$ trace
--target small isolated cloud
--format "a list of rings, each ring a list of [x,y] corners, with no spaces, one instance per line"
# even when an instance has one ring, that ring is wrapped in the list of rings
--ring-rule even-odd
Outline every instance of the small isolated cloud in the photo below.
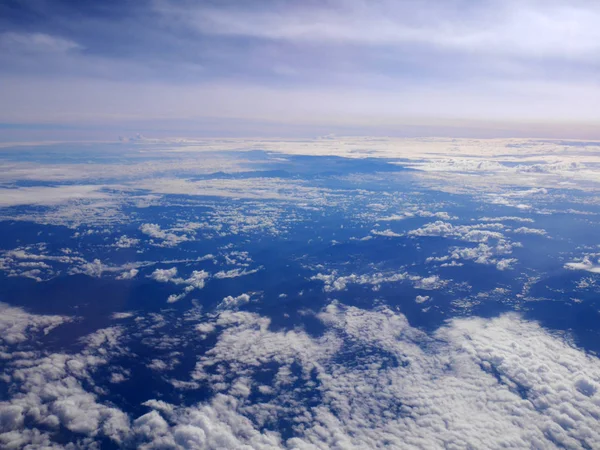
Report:
[[[259,271],[261,269],[259,268],[251,270],[236,268],[238,269],[234,269],[226,271],[219,271],[212,276],[216,279],[220,279],[235,278],[239,277],[253,274]]]
[[[417,295],[415,299],[415,302],[421,304],[419,303],[423,303],[429,300],[430,300],[431,297],[427,296]]]
[[[546,231],[542,229],[538,229],[526,227],[520,227],[513,230],[514,233],[523,234],[531,234],[543,236],[547,235]]]
[[[203,270],[198,271],[194,270],[188,278],[177,277],[178,271],[176,267],[173,267],[169,269],[155,269],[149,277],[159,282],[166,283],[172,283],[176,285],[184,285],[185,287],[182,293],[176,294],[172,294],[168,297],[167,302],[172,303],[176,302],[186,297],[191,292],[197,289],[204,289],[206,280],[211,277],[209,273]]]
[[[176,267],[173,267],[169,269],[155,269],[150,276],[153,280],[160,282],[168,282],[175,278],[178,272]]]
[[[431,276],[422,278],[418,277],[415,277],[414,282],[414,287],[418,289],[429,290],[434,290],[439,289],[447,285],[449,281],[440,279],[440,277],[436,275]]]
[[[382,231],[376,230],[371,230],[371,234],[378,236],[387,237],[401,237],[404,235],[395,232],[390,229],[387,229]]]
[[[121,273],[117,278],[117,279],[122,280],[127,280],[135,278],[139,272],[139,271],[140,270],[133,268],[129,270]]]
[[[235,297],[231,296],[225,297],[219,305],[219,309],[235,309],[245,304],[250,302],[251,296],[245,293]]]
[[[160,241],[157,245],[167,247],[173,247],[177,245],[190,239],[187,235],[183,234],[177,234],[173,232],[167,231],[162,229],[158,224],[147,223],[140,226],[140,231],[144,234],[152,238],[156,239]]]
[[[127,235],[122,235],[116,241],[114,245],[119,248],[130,248],[136,246],[141,241],[138,239],[132,238],[125,236]]]

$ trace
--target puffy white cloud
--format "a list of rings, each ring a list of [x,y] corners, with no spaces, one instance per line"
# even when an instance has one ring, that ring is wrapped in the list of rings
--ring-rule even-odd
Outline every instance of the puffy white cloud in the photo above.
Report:
[[[581,261],[576,261],[570,262],[565,264],[565,268],[575,270],[584,270],[593,273],[600,273],[600,262],[594,263],[589,255],[584,257]]]
[[[168,282],[175,278],[178,272],[176,267],[173,267],[169,269],[155,269],[150,277],[155,280],[159,282]]]
[[[210,278],[210,274],[203,270],[198,271],[194,270],[188,278],[177,277],[178,270],[175,266],[169,269],[155,269],[150,276],[154,280],[165,283],[169,282],[178,285],[185,285],[184,291],[178,294],[171,294],[166,301],[169,303],[173,303],[186,297],[191,292],[196,289],[200,289],[204,288],[206,279]]]
[[[55,353],[41,356],[37,353],[15,352],[11,361],[5,366],[3,376],[12,385],[10,395],[0,406],[2,413],[0,436],[0,441],[8,448],[26,444],[49,443],[51,434],[56,432],[61,426],[82,437],[78,444],[84,446],[85,439],[103,435],[118,443],[126,439],[130,428],[128,415],[117,408],[97,402],[96,393],[88,391],[85,386],[92,382],[91,374],[100,366],[107,364],[110,357],[124,353],[119,342],[123,331],[119,328],[109,328],[98,330],[81,341],[86,345],[82,353],[70,354]],[[29,315],[30,329],[49,317]],[[26,420],[26,430],[21,430]]]
[[[526,227],[520,227],[513,230],[511,230],[515,233],[522,234],[532,234],[544,236],[547,235],[546,231],[542,229],[538,229]]]
[[[129,270],[121,273],[117,278],[117,279],[122,280],[126,280],[135,278],[139,272],[139,270],[134,268],[133,268]]]
[[[140,225],[140,231],[145,234],[152,238],[157,239],[161,241],[159,245],[167,247],[173,247],[181,243],[189,240],[190,239],[186,234],[181,235],[175,234],[175,233],[163,230],[158,224],[147,223]]]
[[[25,342],[30,338],[32,333],[40,333],[47,334],[53,329],[62,324],[74,320],[68,316],[52,315],[37,315],[28,313],[20,308],[10,306],[4,303],[0,302],[0,341],[4,344],[15,344]]]
[[[448,281],[442,280],[436,275],[432,275],[432,276],[420,278],[421,277],[414,277],[414,285],[416,289],[431,290],[440,289],[448,284]]]
[[[429,223],[420,228],[408,232],[409,236],[415,237],[432,236],[451,237],[470,242],[487,242],[491,240],[504,240],[504,234],[494,230],[503,229],[503,224],[486,223],[474,225],[465,225],[455,226],[451,223],[440,221]]]
[[[119,248],[128,248],[136,246],[140,241],[139,239],[131,238],[125,235],[121,235],[116,241],[114,245]]]
[[[418,303],[423,303],[429,300],[430,300],[430,298],[429,296],[425,296],[417,295],[415,299],[415,302]]]
[[[176,384],[181,389],[185,383],[207,383],[218,393],[209,401],[186,407],[151,398],[143,404],[153,410],[132,421],[115,406],[103,404],[83,384],[99,365],[107,364],[112,355],[122,354],[123,328],[102,329],[86,338],[84,351],[75,355],[55,354],[35,359],[22,359],[6,371],[16,388],[0,407],[0,442],[3,446],[52,445],[52,434],[60,424],[82,438],[79,445],[90,445],[100,435],[137,448],[199,448],[312,449],[499,447],[528,448],[595,448],[600,441],[597,421],[600,416],[600,359],[573,346],[569,341],[513,314],[487,319],[475,318],[453,319],[431,335],[412,327],[403,315],[384,307],[372,311],[333,303],[317,315],[326,327],[325,333],[315,338],[300,330],[270,331],[270,319],[251,313],[227,310],[197,325],[202,332],[219,331],[215,345],[198,359],[191,381]],[[276,373],[269,387],[254,376],[267,367],[276,367]],[[292,422],[293,436],[285,441],[277,429],[281,419]],[[250,401],[252,391],[265,396],[259,403]]]
[[[338,276],[337,271],[333,271],[329,274],[319,273],[311,277],[311,280],[316,280],[324,282],[324,290],[327,292],[346,290],[348,284],[371,285],[377,290],[382,283],[388,283],[406,280],[410,276],[406,273],[386,274],[381,273],[369,274],[364,274],[360,275],[352,274],[344,276]]]
[[[533,323],[511,314],[492,319],[469,318],[452,320],[431,336],[411,327],[404,316],[385,308],[370,312],[333,303],[318,316],[330,329],[322,338],[311,338],[301,332],[273,332],[268,330],[269,320],[250,313],[222,313],[216,324],[225,327],[213,350],[199,360],[194,377],[200,380],[210,380],[222,391],[210,402],[187,408],[167,408],[166,414],[175,425],[168,427],[155,415],[145,418],[155,424],[154,432],[147,432],[148,445],[157,447],[163,442],[177,442],[180,446],[202,444],[206,449],[232,445],[236,447],[305,449],[414,448],[512,447],[517,448],[592,448],[600,442],[600,434],[596,426],[600,407],[596,398],[600,385],[600,361]],[[253,372],[272,362],[278,362],[280,375],[268,389],[251,381]],[[317,383],[310,388],[320,393],[318,403],[303,402],[299,391],[289,390],[289,382],[311,383],[310,373],[316,374]],[[259,431],[261,424],[276,425],[282,416],[294,423],[294,436],[285,442],[277,432]],[[247,390],[256,389],[269,395],[271,400],[255,405],[247,401]],[[296,375],[289,367],[298,363],[302,371]],[[231,369],[226,372],[214,371],[221,363]]]
[[[373,229],[375,230],[371,230],[371,234],[378,236],[389,237],[401,237],[404,235],[395,232],[389,229],[383,230],[384,231],[380,231]]]
[[[224,309],[233,309],[243,305],[250,302],[251,296],[245,293],[244,293],[234,297],[230,295],[224,298],[220,304],[219,303],[219,308]]]

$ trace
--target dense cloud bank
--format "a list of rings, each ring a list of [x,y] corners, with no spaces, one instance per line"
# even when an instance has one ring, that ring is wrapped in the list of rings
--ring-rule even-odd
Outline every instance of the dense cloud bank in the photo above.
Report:
[[[213,348],[199,358],[187,381],[212,385],[213,398],[188,407],[150,398],[144,404],[150,412],[133,418],[115,404],[101,399],[105,386],[97,383],[96,370],[129,351],[125,343],[136,325],[118,325],[96,331],[82,340],[83,349],[75,353],[48,353],[35,348],[43,333],[72,319],[30,314],[17,308],[3,307],[2,355],[6,365],[2,380],[11,386],[0,407],[1,443],[4,448],[49,448],[62,427],[72,433],[72,448],[92,448],[95,442],[106,438],[124,447],[185,449],[196,448],[324,449],[329,448],[458,448],[491,446],[517,448],[593,448],[600,443],[597,424],[600,417],[600,359],[572,346],[564,336],[551,334],[536,323],[524,320],[514,313],[490,319],[470,318],[451,320],[431,336],[411,326],[402,314],[384,307],[369,311],[333,302],[316,315],[327,331],[317,338],[302,330],[270,331],[270,320],[255,313],[227,311],[197,319],[197,332],[189,322],[192,332],[217,336]],[[270,383],[265,383],[258,375],[268,367],[277,367]],[[290,434],[284,438],[277,428],[286,423]]]

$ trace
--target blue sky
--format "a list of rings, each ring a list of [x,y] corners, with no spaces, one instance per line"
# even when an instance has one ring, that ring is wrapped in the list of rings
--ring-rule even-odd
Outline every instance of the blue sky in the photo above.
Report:
[[[599,72],[600,60],[600,3],[589,1],[486,0],[362,1],[126,1],[8,0],[0,3],[0,124],[0,138],[111,137],[140,131],[152,135],[311,135],[327,133],[356,134],[567,137],[599,138],[600,100]]]

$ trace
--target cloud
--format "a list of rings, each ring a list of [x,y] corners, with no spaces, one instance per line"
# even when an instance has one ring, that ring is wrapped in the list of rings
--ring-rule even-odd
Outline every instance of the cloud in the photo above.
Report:
[[[133,268],[129,270],[121,273],[120,275],[116,277],[116,279],[121,280],[127,280],[135,278],[139,272],[139,270],[134,268]]]
[[[37,333],[41,332],[45,334],[64,323],[69,322],[74,319],[66,316],[52,315],[36,315],[30,314],[19,308],[10,306],[0,302],[0,341],[4,344],[13,345],[27,341],[32,333]]]
[[[585,256],[581,261],[577,261],[571,262],[565,264],[565,268],[575,270],[582,270],[587,271],[593,273],[600,273],[600,263],[595,263],[592,261],[590,256]]]
[[[140,241],[139,239],[131,238],[124,235],[121,235],[116,241],[114,245],[119,248],[130,248],[136,246]]]
[[[176,267],[173,267],[169,269],[155,269],[152,273],[150,277],[156,281],[161,282],[168,282],[172,280],[176,277],[178,271]]]
[[[161,228],[158,224],[146,223],[140,226],[140,231],[145,234],[153,238],[158,239],[162,241],[159,245],[167,247],[172,247],[177,245],[182,242],[189,240],[189,237],[185,235],[178,235],[174,233],[163,230]]]
[[[404,212],[400,214],[394,214],[390,216],[383,217],[378,219],[380,221],[397,221],[415,217],[424,217],[431,218],[433,217],[444,220],[453,220],[458,218],[452,216],[448,213],[443,211],[437,212],[432,212],[424,210],[417,210],[415,211],[410,211]]]
[[[4,381],[12,385],[10,397],[1,402],[0,441],[6,448],[46,443],[50,446],[51,436],[62,427],[76,434],[77,445],[90,445],[89,439],[100,435],[108,437],[118,444],[125,439],[130,427],[127,415],[120,409],[97,402],[96,394],[85,389],[91,381],[91,374],[100,366],[107,364],[109,357],[124,353],[120,343],[122,330],[118,328],[100,329],[83,339],[85,347],[81,353],[73,354],[54,353],[40,356],[38,352],[15,351],[3,371]],[[35,344],[35,332],[42,327],[47,331],[69,320],[55,316],[42,316],[25,313],[21,310],[8,308],[6,317],[14,319],[13,325],[2,335],[9,338],[7,342]],[[17,334],[15,327],[21,328]],[[16,340],[16,334],[22,335]]]
[[[22,205],[43,205],[45,206],[62,204],[78,200],[108,200],[112,197],[102,190],[105,186],[85,185],[76,185],[72,186],[48,187],[36,187],[0,188],[0,207],[6,207]]]
[[[318,273],[310,278],[312,280],[316,280],[324,282],[324,289],[326,292],[339,291],[345,290],[349,284],[371,285],[376,289],[383,283],[391,283],[406,280],[410,276],[406,273],[396,273],[389,274],[379,273],[358,275],[353,274],[342,276],[338,276],[337,271],[334,271],[329,274]]]
[[[224,133],[242,129],[253,135],[303,134],[374,130],[379,134],[476,135],[537,134],[528,126],[543,120],[545,134],[591,133],[600,91],[595,84],[599,8],[592,2],[491,1],[462,3],[431,0],[422,2],[350,1],[317,2],[300,5],[274,2],[221,4],[185,3],[163,0],[146,5],[132,4],[111,5],[111,11],[100,14],[93,7],[76,7],[63,0],[56,7],[29,1],[1,11],[5,30],[0,36],[0,66],[3,78],[0,94],[6,105],[0,121],[15,125],[11,132],[25,136],[32,131],[19,128],[28,125],[41,135],[78,135],[92,133],[106,137],[118,130],[147,129],[173,136],[175,130],[213,135],[216,127]],[[508,129],[500,125],[489,126],[491,120],[509,121]],[[459,124],[440,123],[459,119]],[[129,32],[137,39],[127,41]]]
[[[196,289],[203,289],[205,285],[206,280],[210,278],[210,274],[203,270],[198,271],[194,270],[188,278],[177,277],[178,270],[175,266],[169,269],[155,269],[149,277],[159,282],[166,283],[172,283],[176,285],[185,285],[184,291],[179,294],[172,294],[168,297],[167,302],[172,303],[176,302],[186,297],[190,293]]]
[[[556,56],[568,58],[591,57],[600,47],[587,39],[600,36],[594,26],[594,18],[600,17],[600,10],[587,3],[568,5],[554,3],[542,9],[539,2],[515,2],[474,5],[458,10],[442,2],[428,1],[417,5],[404,3],[380,2],[365,3],[353,1],[345,3],[335,2],[318,7],[290,8],[273,7],[231,8],[200,7],[192,11],[175,8],[160,11],[176,14],[182,19],[186,19],[205,32],[230,35],[300,42],[307,41],[332,44],[342,43],[376,45],[424,45],[432,47],[486,55],[493,53],[535,57]],[[574,34],[570,25],[577,23],[579,27]],[[551,37],[546,36],[553,31],[557,34]]]
[[[405,316],[386,307],[366,310],[333,302],[316,315],[326,328],[323,334],[313,337],[301,329],[272,331],[269,318],[253,313],[227,310],[202,321],[204,333],[219,330],[214,344],[205,354],[199,354],[190,380],[175,384],[181,390],[187,382],[211,386],[215,394],[207,401],[184,406],[152,398],[142,403],[150,412],[131,418],[115,405],[103,402],[94,392],[93,373],[116,356],[125,355],[126,330],[120,327],[103,328],[83,339],[84,347],[79,353],[39,355],[17,351],[5,371],[14,387],[0,406],[0,442],[4,447],[44,443],[50,446],[60,425],[72,432],[77,445],[90,447],[101,437],[110,438],[116,445],[143,448],[245,448],[267,449],[336,448],[444,448],[467,445],[475,447],[502,446],[521,448],[595,447],[600,440],[596,425],[599,413],[600,363],[598,357],[573,346],[568,340],[512,313],[488,319],[474,317],[450,320],[432,335],[411,326]],[[291,423],[291,436],[285,439],[277,430],[284,423]],[[264,369],[275,368],[272,383],[264,385]],[[33,325],[43,317],[21,313]]]
[[[177,432],[184,429],[189,442],[209,448],[249,445],[253,448],[374,448],[385,445],[390,448],[447,448],[451,446],[500,446],[553,448],[558,446],[593,447],[600,439],[595,426],[599,406],[595,400],[600,384],[600,363],[597,357],[589,355],[533,323],[511,314],[492,319],[455,319],[430,336],[410,326],[405,317],[386,308],[368,311],[332,303],[318,316],[330,329],[321,339],[307,338],[302,332],[270,332],[267,319],[248,313],[223,313],[217,322],[227,327],[219,337],[213,350],[199,360],[194,376],[198,380],[212,379],[221,392],[209,402],[189,408],[168,408],[167,416],[176,424],[168,428],[153,414],[159,432],[149,432],[144,436],[149,445],[175,441]],[[253,381],[252,374],[271,362],[280,365],[272,389],[258,389],[270,396],[258,406],[247,400],[248,392],[259,388],[259,381]],[[301,388],[289,391],[289,382],[298,387],[310,382],[310,373],[316,373],[317,383],[311,387],[320,393],[317,404],[302,399]],[[278,433],[266,431],[283,418],[294,423],[295,435],[285,442]],[[221,365],[231,368],[225,372],[210,370]],[[288,368],[297,363],[302,368],[296,374]]]
[[[259,268],[251,270],[236,268],[238,269],[233,269],[226,271],[219,271],[212,276],[217,279],[237,278],[237,277],[249,275],[253,274],[259,271],[261,269]]]
[[[526,227],[520,227],[513,230],[514,233],[523,234],[531,234],[543,236],[547,235],[546,231],[542,229],[538,229]]]
[[[448,281],[442,280],[436,274],[431,276],[422,278],[416,278],[415,283],[415,288],[419,289],[428,290],[432,290],[439,289],[447,285]]]
[[[82,47],[75,42],[67,39],[42,33],[25,33],[5,32],[0,34],[0,48],[7,52],[45,53],[45,52],[56,53],[62,53],[79,49]]]
[[[494,231],[494,229],[501,229],[504,227],[500,224],[493,224],[465,225],[455,226],[449,222],[438,221],[429,223],[418,229],[412,230],[408,232],[408,236],[419,236],[417,237],[428,236],[456,237],[462,240],[473,242],[486,242],[491,239],[500,240],[504,238],[503,234],[498,231]]]
[[[235,309],[245,304],[250,302],[251,296],[245,293],[234,297],[230,295],[230,296],[225,297],[219,305],[219,308],[224,309]]]

